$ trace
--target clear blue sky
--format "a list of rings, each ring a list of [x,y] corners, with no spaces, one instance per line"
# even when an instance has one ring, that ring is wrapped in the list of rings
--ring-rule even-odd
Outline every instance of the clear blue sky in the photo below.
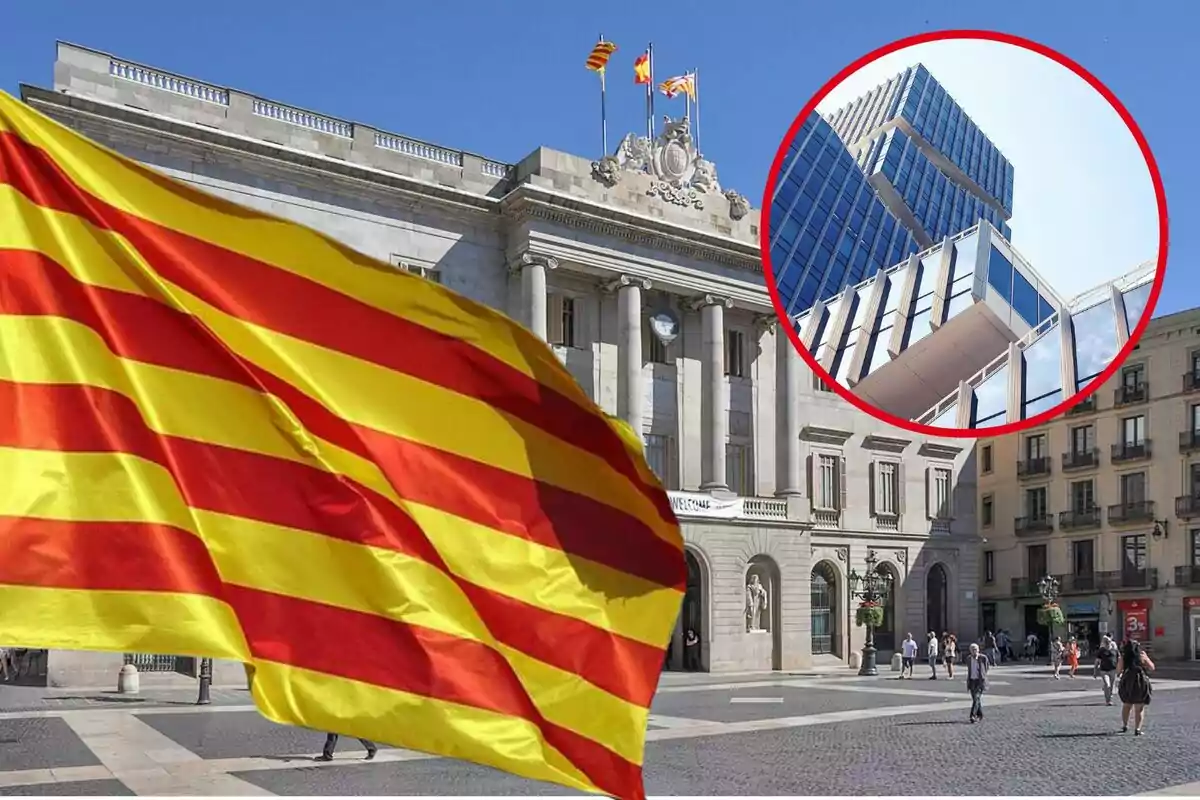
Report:
[[[922,63],[1011,162],[1015,170],[1012,228],[1014,246],[1064,299],[1073,297],[1158,257],[1159,219],[1150,172],[1132,133],[1106,99],[1075,73],[1053,60],[1022,47],[983,40],[952,40],[925,43],[890,54],[855,72],[826,97],[818,108],[823,113],[835,111],[916,63]]]
[[[1163,171],[1173,225],[1168,277],[1158,314],[1200,305],[1200,282],[1192,277],[1200,259],[1200,230],[1181,221],[1200,218],[1195,133],[1200,124],[1189,77],[1200,73],[1200,51],[1194,40],[1200,14],[1187,0],[1159,0],[1144,7],[1121,0],[1018,0],[983,5],[940,0],[846,4],[766,0],[641,4],[450,0],[428,3],[352,0],[342,3],[208,0],[200,4],[79,3],[66,0],[12,1],[6,5],[0,37],[0,88],[14,93],[21,82],[50,86],[55,39],[67,40],[169,70],[502,160],[515,162],[539,145],[595,157],[600,146],[598,82],[582,65],[599,32],[620,46],[609,70],[609,145],[626,131],[644,128],[643,96],[632,82],[632,61],[649,40],[655,43],[656,80],[697,67],[701,77],[701,137],[705,155],[716,163],[721,183],[749,195],[758,206],[772,157],[786,128],[805,102],[836,72],[868,51],[908,34],[946,28],[995,28],[1041,41],[1083,64],[1111,88],[1140,122]],[[1104,174],[1115,167],[1083,141],[1079,146],[1093,163],[1092,186],[1105,187]],[[1104,234],[1126,240],[1142,226],[1105,226]],[[1017,164],[1017,187],[1034,176]],[[1018,250],[1024,225],[1019,216],[1013,222]],[[1104,189],[1096,189],[1092,202],[1102,202]],[[659,116],[670,106],[659,96]]]

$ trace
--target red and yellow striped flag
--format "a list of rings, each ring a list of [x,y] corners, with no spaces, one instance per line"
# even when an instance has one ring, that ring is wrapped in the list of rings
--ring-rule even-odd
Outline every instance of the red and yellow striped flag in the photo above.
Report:
[[[148,652],[236,659],[248,664],[255,704],[269,719],[487,764],[522,776],[625,798],[643,798],[642,763],[648,712],[687,575],[680,529],[634,438],[602,415],[541,340],[503,315],[418,277],[399,273],[318,233],[211,196],[108,151],[0,92],[0,409],[0,636],[27,647]]]
[[[662,82],[659,87],[662,92],[670,99],[681,93],[685,94],[694,101],[695,97],[695,73],[688,73],[684,75],[670,78]]]
[[[617,50],[617,46],[611,42],[600,40],[593,48],[586,62],[586,68],[592,71],[599,72],[603,72],[606,68],[607,64],[613,53]]]

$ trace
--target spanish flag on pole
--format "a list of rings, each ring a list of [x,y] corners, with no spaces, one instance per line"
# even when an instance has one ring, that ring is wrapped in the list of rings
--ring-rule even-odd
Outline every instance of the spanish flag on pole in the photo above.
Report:
[[[635,60],[634,64],[635,78],[635,85],[649,84],[651,80],[650,55],[650,51],[648,50]]]
[[[240,660],[248,665],[254,702],[272,720],[477,762],[526,777],[633,800],[644,797],[642,762],[648,713],[687,575],[679,527],[637,444],[584,394],[544,343],[510,319],[431,282],[391,269],[307,228],[237,206],[116,155],[0,93],[0,408],[0,627],[5,641],[31,647],[177,654]]]

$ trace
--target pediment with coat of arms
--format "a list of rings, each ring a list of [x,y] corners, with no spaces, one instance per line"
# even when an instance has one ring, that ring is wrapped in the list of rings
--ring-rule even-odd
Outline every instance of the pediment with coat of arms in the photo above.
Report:
[[[717,178],[715,164],[701,157],[691,132],[689,119],[685,117],[678,119],[664,118],[662,131],[656,139],[630,133],[621,141],[615,153],[592,163],[592,178],[610,188],[619,183],[624,172],[646,174],[652,181],[646,195],[686,208],[704,209],[706,198],[721,195],[729,204],[730,218],[740,221],[750,210],[748,199],[733,190],[722,192]]]

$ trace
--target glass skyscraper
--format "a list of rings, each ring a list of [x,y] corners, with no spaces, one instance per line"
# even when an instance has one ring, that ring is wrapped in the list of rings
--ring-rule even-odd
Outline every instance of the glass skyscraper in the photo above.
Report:
[[[875,406],[894,415],[941,427],[990,427],[1035,416],[1072,396],[1102,371],[1128,339],[1146,305],[1155,270],[1151,262],[1074,300],[1062,298],[1011,245],[1014,167],[922,65],[914,65],[828,117],[812,113],[789,146],[771,203],[769,236],[772,270],[782,301],[803,342],[835,380]]]

